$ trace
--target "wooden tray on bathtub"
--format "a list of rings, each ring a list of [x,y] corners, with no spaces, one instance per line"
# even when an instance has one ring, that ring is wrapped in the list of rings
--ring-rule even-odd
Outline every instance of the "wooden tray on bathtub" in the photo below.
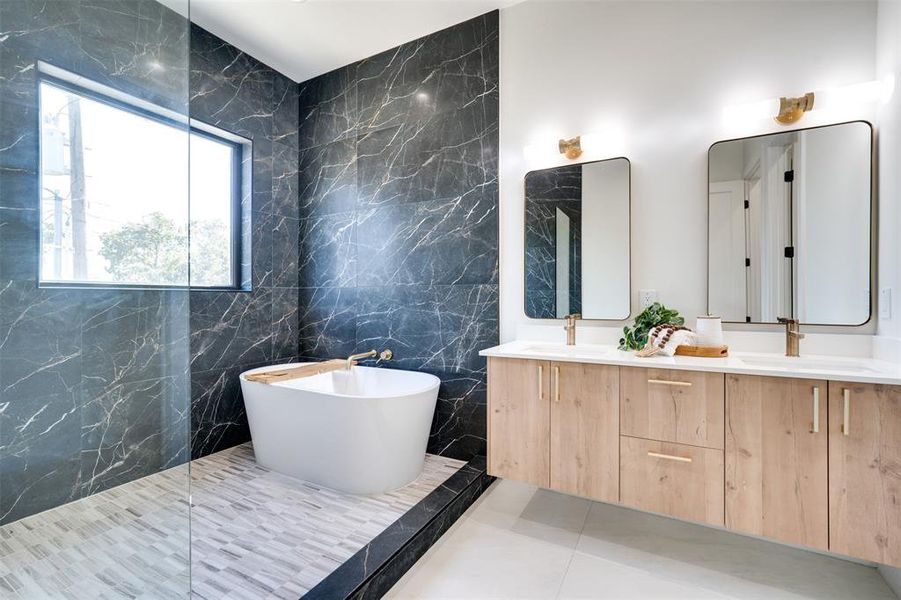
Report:
[[[347,361],[343,359],[333,359],[327,361],[283,369],[250,374],[245,376],[245,379],[249,381],[269,384],[307,377],[333,371],[342,370],[346,368]]]

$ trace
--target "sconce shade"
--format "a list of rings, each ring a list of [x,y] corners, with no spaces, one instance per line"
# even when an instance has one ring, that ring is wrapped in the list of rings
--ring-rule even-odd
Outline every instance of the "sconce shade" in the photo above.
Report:
[[[779,112],[775,119],[779,123],[785,125],[793,124],[802,118],[804,113],[813,109],[815,97],[814,93],[808,91],[804,96],[796,97],[781,97]]]
[[[570,139],[560,139],[558,144],[559,152],[565,155],[568,159],[573,160],[579,158],[583,152],[581,145],[581,137],[578,136]]]

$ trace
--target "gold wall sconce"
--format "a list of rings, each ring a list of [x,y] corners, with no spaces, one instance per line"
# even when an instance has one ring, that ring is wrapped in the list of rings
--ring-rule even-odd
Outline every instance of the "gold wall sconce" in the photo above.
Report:
[[[558,163],[561,159],[561,155],[571,161],[589,156],[593,159],[602,156],[621,156],[625,154],[624,145],[625,134],[622,127],[609,125],[601,132],[596,131],[581,134],[571,138],[546,137],[538,139],[524,148],[524,156],[531,164]]]
[[[560,139],[558,143],[558,148],[560,153],[565,155],[567,159],[574,160],[578,158],[583,154],[583,150],[581,146],[581,136],[577,136],[569,139]]]
[[[791,125],[802,119],[810,111],[832,113],[829,118],[850,118],[867,104],[888,102],[894,91],[894,78],[890,76],[884,79],[825,89],[795,97],[784,97],[725,107],[724,114],[726,121],[738,123],[772,118],[781,125]]]
[[[814,108],[815,95],[812,91],[798,97],[784,97],[780,98],[779,111],[775,118],[777,122],[783,125],[790,125],[800,120],[806,113]]]

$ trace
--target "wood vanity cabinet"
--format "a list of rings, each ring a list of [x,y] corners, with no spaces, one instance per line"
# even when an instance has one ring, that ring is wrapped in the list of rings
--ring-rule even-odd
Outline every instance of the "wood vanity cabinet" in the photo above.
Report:
[[[568,493],[614,503],[619,500],[619,367],[563,362],[538,361],[490,357],[488,362],[489,402],[488,464],[490,475],[513,479]]]
[[[544,487],[549,487],[550,457],[550,362],[540,361],[491,357],[488,361],[488,472],[494,476],[516,480]]]
[[[826,397],[828,384],[824,381],[771,377],[726,375],[725,515],[726,528],[825,550],[829,543]]]
[[[829,477],[830,551],[901,567],[901,387],[868,384],[829,382]]]
[[[553,362],[552,367],[550,433],[550,487],[555,490],[607,502],[619,502],[619,367],[565,362]]]
[[[490,357],[488,361],[488,466],[490,474],[593,499],[721,526],[736,531],[901,567],[901,387],[806,379]]]

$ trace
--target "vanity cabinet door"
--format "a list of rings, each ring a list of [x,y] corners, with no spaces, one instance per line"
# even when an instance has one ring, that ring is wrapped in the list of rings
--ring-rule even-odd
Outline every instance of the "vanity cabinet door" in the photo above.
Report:
[[[542,487],[549,487],[550,377],[550,362],[540,361],[489,357],[488,362],[488,473],[494,476],[530,483]]]
[[[834,382],[829,383],[829,419],[830,551],[901,567],[901,389],[897,386]]]
[[[551,364],[550,487],[557,491],[608,502],[618,502],[619,496],[619,367],[563,362],[555,362]]]
[[[828,549],[828,489],[826,397],[828,384],[824,381],[750,376],[726,375],[726,448],[725,452],[726,512],[726,528],[820,549]]]

